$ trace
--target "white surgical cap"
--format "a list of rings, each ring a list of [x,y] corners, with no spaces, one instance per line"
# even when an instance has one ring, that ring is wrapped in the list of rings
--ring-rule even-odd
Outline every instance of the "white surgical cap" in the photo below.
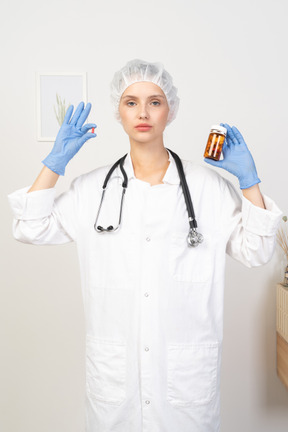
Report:
[[[120,99],[124,91],[133,83],[146,81],[147,82],[151,82],[159,86],[165,94],[169,108],[169,112],[167,121],[167,125],[175,119],[179,105],[179,98],[177,95],[177,88],[173,86],[172,78],[170,74],[166,71],[161,63],[152,63],[136,59],[135,59],[130,61],[121,69],[114,74],[114,77],[111,83],[111,98],[117,120],[120,121],[119,108]]]

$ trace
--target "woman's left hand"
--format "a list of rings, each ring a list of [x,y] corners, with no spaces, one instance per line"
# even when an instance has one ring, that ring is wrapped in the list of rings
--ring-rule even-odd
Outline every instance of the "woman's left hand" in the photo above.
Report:
[[[223,159],[218,161],[215,161],[211,159],[205,158],[204,161],[212,165],[225,169],[238,178],[241,189],[246,189],[262,181],[258,177],[255,164],[252,156],[239,130],[234,126],[231,127],[227,124],[220,123],[227,129],[226,138],[222,149]]]

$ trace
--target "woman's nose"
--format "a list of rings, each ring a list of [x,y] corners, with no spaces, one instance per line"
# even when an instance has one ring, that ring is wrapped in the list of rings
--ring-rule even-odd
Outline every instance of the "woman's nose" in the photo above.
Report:
[[[149,118],[149,113],[147,109],[146,105],[140,105],[139,108],[139,118]]]

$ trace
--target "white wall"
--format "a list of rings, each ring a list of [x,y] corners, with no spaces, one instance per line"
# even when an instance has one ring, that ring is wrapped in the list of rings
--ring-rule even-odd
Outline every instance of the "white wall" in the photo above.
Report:
[[[130,1],[60,0],[16,0],[1,6],[1,154],[1,291],[0,314],[1,347],[0,362],[0,429],[6,432],[84,432],[84,324],[76,250],[73,244],[56,247],[38,247],[21,244],[13,240],[11,232],[11,215],[6,196],[10,192],[31,183],[41,168],[41,161],[49,151],[51,144],[36,141],[36,116],[35,71],[88,71],[88,95],[93,107],[90,119],[96,121],[98,137],[87,144],[70,164],[65,177],[57,186],[59,192],[66,189],[74,177],[97,166],[112,162],[128,149],[128,141],[120,126],[113,118],[109,97],[109,84],[115,71],[133,57],[162,62],[174,78],[181,100],[178,118],[166,130],[166,144],[184,157],[202,163],[202,156],[210,125],[222,121],[237,125],[242,132],[256,161],[262,191],[273,198],[284,212],[288,212],[286,185],[287,161],[287,75],[287,15],[288,9],[286,0],[199,1],[193,0],[147,0],[143,2]],[[275,331],[275,285],[281,278],[284,264],[279,248],[271,262],[261,268],[248,269],[228,258],[227,267],[222,385],[222,431],[286,432],[288,427],[288,392],[276,376]],[[224,170],[223,175],[233,179]]]

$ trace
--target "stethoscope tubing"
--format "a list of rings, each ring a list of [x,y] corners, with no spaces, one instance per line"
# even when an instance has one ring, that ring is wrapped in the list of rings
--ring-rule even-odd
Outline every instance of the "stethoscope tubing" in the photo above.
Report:
[[[184,197],[187,209],[190,228],[197,228],[197,222],[195,216],[194,208],[192,203],[191,196],[187,183],[182,163],[178,155],[169,149],[167,149],[172,155],[175,161],[177,168]]]
[[[127,155],[126,153],[125,155],[115,162],[109,171],[105,178],[102,188],[103,190],[99,207],[94,225],[94,229],[99,233],[108,232],[114,232],[118,230],[121,224],[122,212],[123,208],[124,196],[126,192],[128,185],[128,178],[126,172],[124,168],[124,162]],[[106,228],[97,225],[100,212],[103,204],[106,188],[109,180],[113,172],[119,164],[123,177],[122,190],[122,194],[120,208],[119,219],[118,224],[115,228],[111,225]],[[181,160],[177,154],[169,149],[167,149],[172,155],[175,161],[177,169],[179,175],[180,183],[183,193],[188,215],[188,219],[190,228],[187,239],[188,245],[194,247],[198,245],[203,242],[203,236],[196,231],[197,223],[193,206],[191,196],[188,185],[186,179],[183,167]]]

